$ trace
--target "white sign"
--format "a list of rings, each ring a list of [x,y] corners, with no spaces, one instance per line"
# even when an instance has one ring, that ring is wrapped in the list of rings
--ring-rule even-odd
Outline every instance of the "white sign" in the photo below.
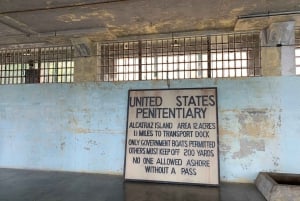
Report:
[[[179,89],[157,90],[130,90],[128,100],[128,110],[125,167],[125,180],[135,180],[168,182],[219,185],[218,127],[217,116],[217,88],[201,88],[199,89]]]

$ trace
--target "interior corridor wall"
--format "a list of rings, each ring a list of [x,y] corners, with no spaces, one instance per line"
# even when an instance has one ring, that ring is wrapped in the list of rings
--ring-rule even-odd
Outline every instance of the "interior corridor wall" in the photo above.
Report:
[[[259,77],[257,78],[233,79],[217,79],[162,81],[150,81],[115,83],[96,83],[7,85],[0,86],[0,167],[50,170],[123,174],[127,109],[127,98],[129,89],[140,89],[218,87],[218,94],[219,130],[220,152],[220,169],[221,181],[238,182],[253,182],[259,171],[270,171],[300,173],[299,165],[300,161],[300,148],[299,144],[300,136],[300,93],[296,92],[300,85],[300,77]]]

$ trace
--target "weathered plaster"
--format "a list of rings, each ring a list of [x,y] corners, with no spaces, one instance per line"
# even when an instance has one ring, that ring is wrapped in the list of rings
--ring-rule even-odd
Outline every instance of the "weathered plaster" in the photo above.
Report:
[[[278,116],[279,111],[275,111],[268,109],[256,109],[252,108],[250,109],[246,109],[241,111],[238,115],[238,119],[240,127],[239,129],[239,133],[248,136],[259,137],[263,138],[270,137],[275,137],[279,128],[280,124],[280,116]]]
[[[0,45],[9,45],[21,43],[50,42],[56,41],[58,42],[69,43],[70,36],[66,35],[57,39],[56,33],[60,31],[75,30],[87,30],[79,36],[88,38],[99,41],[105,39],[111,39],[135,35],[159,34],[170,32],[199,31],[224,30],[235,31],[263,30],[273,23],[282,22],[293,20],[298,27],[300,23],[299,15],[290,15],[270,16],[247,19],[238,18],[242,16],[256,14],[266,14],[274,12],[287,11],[295,11],[299,10],[299,2],[296,0],[285,1],[279,0],[275,3],[267,1],[249,0],[248,2],[235,0],[212,0],[208,1],[180,0],[156,0],[148,1],[144,0],[134,1],[122,1],[107,3],[101,2],[94,0],[88,1],[77,0],[45,1],[35,1],[25,2],[22,0],[16,0],[12,3],[6,1],[0,2],[0,13],[3,13],[2,18],[6,18],[10,20],[1,25],[0,40]],[[92,32],[88,29],[96,29],[103,28],[102,32]],[[21,33],[16,30],[22,30],[26,33]]]
[[[277,76],[281,75],[281,48],[279,47],[262,47],[261,50],[261,59],[262,75],[265,76]]]
[[[115,20],[115,16],[113,14],[106,10],[97,10],[99,11],[95,11],[82,14],[71,14],[73,13],[65,14],[61,15],[57,17],[57,20],[60,21],[67,23],[79,22],[83,21],[87,21],[91,19],[95,19],[109,21],[107,22],[113,21]]]
[[[241,140],[240,138],[240,150],[237,152],[233,153],[232,158],[232,159],[236,159],[248,157],[248,156],[253,155],[258,151],[265,151],[265,145],[264,140],[260,139],[261,140],[251,140],[251,141],[246,138],[242,138]]]
[[[299,173],[300,159],[294,156],[300,155],[300,149],[298,144],[300,128],[299,122],[300,116],[299,95],[293,90],[300,86],[299,77],[264,77],[260,78],[188,80],[158,81],[107,83],[44,84],[40,85],[0,85],[0,93],[4,94],[0,101],[0,152],[0,167],[24,168],[69,171],[122,174],[123,170],[128,89],[165,88],[218,87],[218,95],[220,158],[220,175],[222,181],[239,182],[253,182],[259,171],[279,171]]]

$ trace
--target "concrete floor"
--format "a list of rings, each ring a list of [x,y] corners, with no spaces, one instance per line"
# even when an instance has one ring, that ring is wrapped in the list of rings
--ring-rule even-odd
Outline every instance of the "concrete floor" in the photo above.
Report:
[[[0,200],[3,201],[266,201],[253,184],[242,184],[222,183],[219,188],[215,187],[207,187],[183,185],[160,184],[129,182],[123,183],[123,176],[117,176],[94,174],[87,174],[58,172],[36,171],[25,170],[0,169]]]

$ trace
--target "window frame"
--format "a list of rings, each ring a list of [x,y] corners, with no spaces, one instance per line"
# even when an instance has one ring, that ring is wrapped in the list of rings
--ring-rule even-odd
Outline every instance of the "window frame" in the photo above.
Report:
[[[38,47],[32,48],[10,49],[0,49],[0,85],[16,84],[37,83],[69,83],[74,81],[74,50],[73,46],[53,46],[49,47]]]
[[[260,37],[258,32],[250,32],[245,33],[235,33],[199,36],[189,36],[162,38],[146,39],[122,41],[115,41],[100,43],[98,43],[98,60],[97,75],[98,81],[130,81],[153,80],[193,79],[228,77],[248,77],[261,76],[260,53]],[[148,76],[152,78],[143,78],[143,73],[151,73],[155,74],[162,73],[172,73],[177,72],[175,68],[171,71],[165,69],[160,71],[153,71],[153,68],[157,68],[157,61],[159,57],[178,56],[190,57],[196,55],[202,56],[207,53],[207,76],[203,76],[203,69],[198,70],[196,74],[202,71],[200,76],[174,76],[166,76],[161,79],[158,79],[153,76]],[[131,67],[124,65],[118,65],[118,59],[134,59],[133,65],[136,68],[133,72],[127,71],[128,74],[135,73],[135,78],[129,79],[124,79],[123,73],[118,73],[118,68],[127,67]],[[234,62],[236,66],[232,67],[217,69],[213,67],[217,63],[223,62],[221,63],[231,62],[232,59],[223,60],[224,54],[229,54],[233,53],[235,54],[247,52],[247,59],[237,59],[235,55]],[[226,75],[221,76],[211,73],[218,71],[227,71],[240,69],[242,71],[244,70],[242,66],[236,68],[237,62],[247,62],[247,73],[246,75],[234,73],[234,75]],[[200,61],[195,61],[195,65],[190,61],[183,61],[184,67],[185,69],[187,65],[193,65],[197,67],[197,64],[203,64],[206,62]],[[145,67],[142,65],[149,65],[142,62],[146,59],[153,60],[155,61],[150,63],[148,71],[142,71]],[[161,65],[172,65],[177,66],[179,63],[166,62],[168,63],[161,62]],[[167,44],[164,46],[153,48],[153,43],[157,43]],[[222,54],[222,60],[217,59],[213,60],[214,55]],[[183,72],[186,72],[193,72],[190,68]],[[189,44],[193,40],[195,44]],[[146,46],[150,43],[150,47]],[[182,50],[181,46],[185,46]],[[152,50],[156,48],[160,50]],[[241,38],[247,38],[245,40]]]

